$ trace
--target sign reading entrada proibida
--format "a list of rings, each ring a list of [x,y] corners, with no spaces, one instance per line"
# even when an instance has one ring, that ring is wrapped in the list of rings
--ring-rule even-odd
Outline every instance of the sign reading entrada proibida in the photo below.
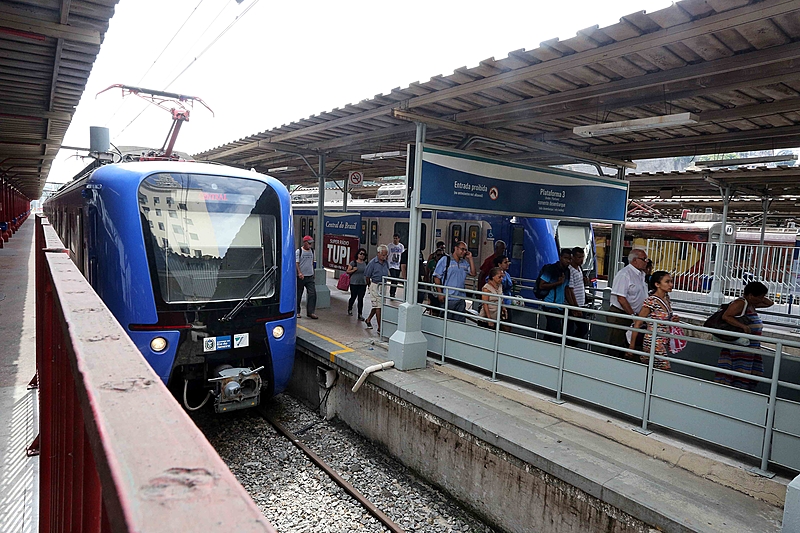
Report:
[[[420,208],[451,209],[556,219],[575,219],[616,223],[625,221],[627,201],[628,183],[622,180],[601,177],[553,168],[537,167],[483,157],[461,151],[423,145],[421,180],[417,180],[420,191]]]

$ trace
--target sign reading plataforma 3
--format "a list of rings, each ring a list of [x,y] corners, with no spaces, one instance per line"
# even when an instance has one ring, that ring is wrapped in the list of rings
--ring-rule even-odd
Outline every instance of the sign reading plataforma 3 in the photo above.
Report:
[[[616,179],[600,177],[553,168],[537,167],[483,157],[465,152],[426,145],[423,149],[422,173],[417,185],[420,189],[420,207],[433,209],[452,208],[474,212],[499,213],[512,215],[559,219],[566,218],[611,222],[624,222],[626,214],[628,182]]]

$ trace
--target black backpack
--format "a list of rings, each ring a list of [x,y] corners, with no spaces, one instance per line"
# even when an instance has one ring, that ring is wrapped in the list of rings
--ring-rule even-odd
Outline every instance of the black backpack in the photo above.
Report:
[[[550,290],[541,288],[541,284],[543,283],[542,276],[545,270],[549,265],[544,265],[540,271],[535,282],[533,291],[536,298],[542,300],[549,294]]]

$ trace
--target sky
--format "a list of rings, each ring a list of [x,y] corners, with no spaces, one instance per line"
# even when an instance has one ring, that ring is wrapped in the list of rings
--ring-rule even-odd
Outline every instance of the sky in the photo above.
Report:
[[[463,67],[472,68],[486,58],[504,59],[513,50],[538,48],[540,42],[555,38],[568,39],[584,28],[616,24],[622,16],[639,11],[653,12],[673,4],[667,0],[562,0],[558,2],[497,0],[489,3],[445,0],[407,0],[401,4],[360,0],[317,1],[223,0],[120,0],[63,145],[89,147],[89,126],[107,126],[113,145],[161,147],[171,126],[171,114],[130,94],[123,99],[119,88],[96,94],[111,85],[122,84],[201,97],[214,112],[195,104],[174,148],[193,154],[316,114],[379,95]],[[62,149],[57,156],[47,181],[57,183],[68,181],[89,162],[76,155],[85,153]]]

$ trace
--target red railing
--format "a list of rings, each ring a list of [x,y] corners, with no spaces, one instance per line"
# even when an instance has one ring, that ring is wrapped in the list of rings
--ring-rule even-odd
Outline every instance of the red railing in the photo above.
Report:
[[[40,413],[40,532],[149,532],[208,531],[275,532],[229,469],[152,370],[116,320],[72,262],[46,218],[36,216],[36,328]]]

